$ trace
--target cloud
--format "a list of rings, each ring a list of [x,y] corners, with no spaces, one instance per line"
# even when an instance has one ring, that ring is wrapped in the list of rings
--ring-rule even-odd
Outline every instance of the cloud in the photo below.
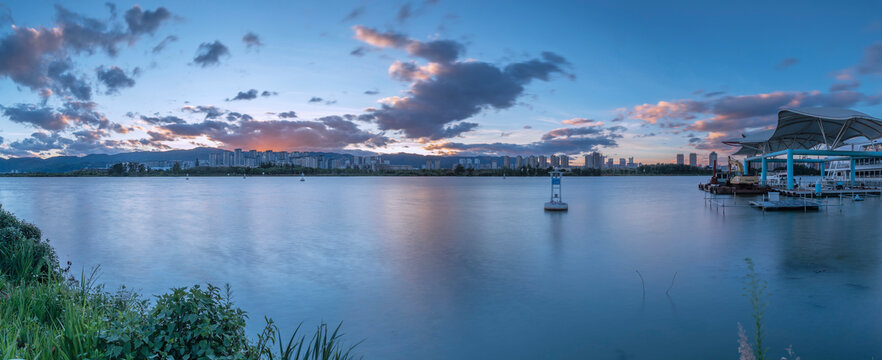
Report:
[[[608,129],[602,129],[598,127],[589,127],[585,128],[568,128],[556,129],[542,135],[541,140],[527,144],[495,143],[483,143],[469,144],[449,142],[433,143],[428,145],[423,148],[430,151],[464,153],[480,155],[526,155],[549,154],[566,154],[570,155],[590,152],[596,150],[600,147],[614,147],[618,146],[616,139],[621,138],[622,127],[612,127]]]
[[[882,75],[882,42],[878,42],[866,48],[861,62],[856,67],[857,73],[865,75],[869,74],[878,75]]]
[[[414,7],[410,2],[406,3],[399,7],[399,9],[396,14],[396,21],[401,24],[405,23],[408,20],[423,13],[427,10],[429,6],[437,4],[438,0],[424,0],[418,7]]]
[[[155,46],[153,48],[151,52],[154,54],[157,54],[164,50],[166,46],[172,42],[178,41],[179,40],[177,36],[173,35],[170,35],[165,38],[159,43]]]
[[[278,95],[278,92],[265,90],[264,91],[260,93],[262,97],[266,97]]]
[[[458,58],[464,51],[464,46],[455,41],[449,40],[438,40],[425,42],[409,39],[406,35],[395,32],[381,32],[365,26],[356,25],[353,28],[355,32],[355,38],[368,44],[380,48],[396,48],[403,49],[413,56],[422,58],[434,62],[451,62]],[[356,49],[350,54],[357,55],[362,55],[364,50]]]
[[[373,90],[368,90],[364,91],[364,94],[367,95],[375,95],[379,94],[379,90],[375,89],[371,89]]]
[[[723,91],[716,91],[712,92],[709,92],[704,95],[706,98],[714,97],[725,94],[725,92]]]
[[[295,111],[288,111],[286,112],[282,112],[278,114],[279,117],[284,119],[293,118],[297,118],[297,115]]]
[[[583,118],[571,118],[573,119],[568,119],[561,121],[562,124],[571,125],[581,125],[595,123],[596,121],[591,119]]]
[[[118,52],[118,47],[123,44],[133,45],[144,33],[153,33],[170,14],[163,7],[153,11],[143,11],[137,6],[127,11],[127,21],[125,26],[112,21],[91,18],[70,11],[60,5],[55,5],[56,14],[53,27],[39,27],[35,28],[12,26],[12,31],[3,35],[0,39],[0,77],[7,77],[17,84],[27,87],[36,92],[46,93],[46,88],[50,88],[59,95],[72,95],[82,100],[88,100],[86,83],[73,74],[70,55],[83,53],[92,54],[100,49],[114,57]]]
[[[786,58],[781,61],[777,66],[779,69],[783,69],[788,68],[799,63],[799,60],[795,58],[789,57],[791,58]]]
[[[167,20],[171,17],[171,13],[163,7],[160,7],[153,11],[148,10],[144,11],[137,5],[135,5],[124,14],[125,21],[128,25],[131,34],[153,34],[163,22]]]
[[[119,89],[131,87],[135,85],[135,80],[127,76],[121,68],[114,66],[107,68],[101,65],[96,71],[97,77],[107,88],[106,94],[118,93]]]
[[[524,129],[532,129],[532,126],[528,125],[524,125],[523,128]]]
[[[77,99],[82,100],[91,100],[91,86],[83,79],[75,75],[70,71],[72,66],[69,60],[58,60],[50,63],[47,72],[48,77],[52,80],[52,87],[56,93],[67,95],[71,95]]]
[[[210,66],[219,65],[221,57],[226,57],[230,56],[228,48],[217,40],[211,43],[202,43],[197,50],[197,54],[193,60],[194,63],[204,68]]]
[[[158,117],[160,116],[153,117],[141,116],[140,119],[150,124],[156,125],[169,124],[182,124],[187,122],[183,119],[176,116],[168,116]]]
[[[312,103],[323,102],[324,100],[323,98],[319,97],[311,97],[308,101],[308,103]]]
[[[261,41],[258,35],[252,32],[248,32],[243,36],[242,41],[246,44],[247,48],[263,47],[264,45]]]
[[[359,129],[356,124],[348,120],[343,116],[327,116],[312,121],[300,120],[278,120],[264,121],[244,120],[234,123],[228,123],[208,120],[192,124],[169,124],[157,128],[157,132],[167,139],[193,138],[202,136],[230,147],[265,149],[310,150],[324,150],[341,149],[351,145],[359,145],[369,147],[384,147],[393,140],[381,134],[375,134]]]
[[[43,105],[27,104],[18,104],[11,106],[0,106],[5,117],[14,122],[31,125],[39,129],[51,131],[60,131],[72,128],[80,128],[87,126],[94,129],[111,130],[120,133],[128,133],[131,129],[109,120],[102,114],[95,111],[96,103],[89,101],[70,101],[63,104],[61,108],[54,108]]]
[[[784,108],[807,107],[851,107],[861,104],[871,105],[879,99],[849,89],[849,85],[838,87],[834,85],[835,91],[828,93],[817,91],[785,91],[735,96],[731,95],[702,100],[659,101],[655,104],[644,104],[636,106],[627,112],[630,118],[643,120],[646,124],[669,128],[703,132],[708,134],[700,141],[693,140],[689,143],[699,149],[730,150],[721,146],[719,140],[734,137],[748,130],[773,127],[777,119],[777,112]]]
[[[258,97],[258,93],[259,93],[257,89],[251,89],[245,92],[240,91],[236,96],[231,99],[227,99],[226,101],[246,100],[250,100],[255,99]]]
[[[0,106],[5,117],[14,122],[18,123],[29,124],[38,128],[49,130],[62,130],[68,126],[68,119],[56,112],[52,108],[46,107],[41,107],[31,104],[17,104],[10,107]]]
[[[204,119],[216,119],[222,116],[225,112],[225,111],[215,106],[201,106],[203,105],[196,106],[189,105],[182,107],[182,111],[196,114],[197,113],[205,114]]]
[[[478,61],[453,62],[449,63],[431,63],[427,66],[419,68],[419,72],[405,73],[390,70],[392,77],[414,80],[405,96],[382,99],[380,108],[370,108],[366,111],[376,117],[376,122],[381,130],[400,130],[407,138],[420,138],[426,140],[435,140],[456,136],[475,128],[476,124],[462,125],[450,124],[467,119],[486,109],[507,109],[514,105],[524,90],[524,86],[535,80],[549,80],[552,73],[566,73],[562,67],[566,62],[563,58],[551,53],[544,53],[543,58],[510,64],[502,68],[492,64]],[[399,66],[413,70],[414,64],[397,62]]]
[[[341,18],[341,22],[346,22],[354,20],[362,16],[364,13],[366,9],[363,5],[358,7],[354,8],[349,14],[342,19]]]

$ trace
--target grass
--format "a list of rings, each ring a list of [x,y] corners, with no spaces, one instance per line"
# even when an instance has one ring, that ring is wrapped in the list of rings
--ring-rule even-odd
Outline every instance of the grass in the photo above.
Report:
[[[70,263],[62,269],[53,249],[36,226],[22,221],[7,211],[0,210],[0,355],[4,359],[189,359],[346,360],[355,358],[354,350],[357,345],[345,346],[339,324],[333,331],[327,324],[321,323],[309,338],[301,333],[299,325],[285,342],[281,332],[271,319],[265,318],[266,328],[252,340],[244,333],[247,314],[233,304],[228,286],[224,289],[210,285],[178,288],[149,300],[123,288],[111,294],[97,280],[98,269],[81,273],[78,280],[69,274]]]

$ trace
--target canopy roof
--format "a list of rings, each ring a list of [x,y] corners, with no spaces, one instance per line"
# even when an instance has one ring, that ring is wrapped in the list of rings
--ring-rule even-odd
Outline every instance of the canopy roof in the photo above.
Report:
[[[846,140],[858,137],[864,137],[871,140],[882,137],[882,120],[854,110],[837,108],[817,108],[784,109],[778,112],[778,120],[776,128],[772,130],[763,130],[746,134],[739,138],[723,141],[724,144],[742,147],[732,155],[746,155],[750,156],[789,149],[810,149],[818,145],[824,144],[829,149],[835,149]]]

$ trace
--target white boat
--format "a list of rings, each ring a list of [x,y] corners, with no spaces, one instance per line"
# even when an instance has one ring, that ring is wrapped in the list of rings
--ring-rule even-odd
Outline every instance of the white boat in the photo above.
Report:
[[[855,158],[855,186],[882,186],[882,158],[875,157],[871,158]],[[825,166],[824,182],[835,185],[840,184],[846,185],[850,183],[851,173],[851,169],[850,161],[831,161]],[[841,150],[864,151],[871,152],[878,152],[882,151],[882,139],[870,141],[864,140],[838,148]]]

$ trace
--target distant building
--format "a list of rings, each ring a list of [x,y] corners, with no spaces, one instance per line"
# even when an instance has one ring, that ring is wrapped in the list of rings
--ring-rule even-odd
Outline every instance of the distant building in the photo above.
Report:
[[[684,159],[684,155],[682,154],[677,154],[676,157],[676,161],[677,165],[684,165],[685,163]]]
[[[539,167],[542,168],[547,168],[548,166],[548,160],[545,155],[541,155],[538,157]]]
[[[708,163],[710,167],[713,167],[715,163],[716,164],[718,157],[717,153],[712,151],[709,155],[708,158]]]
[[[614,160],[613,158],[609,158],[608,160],[607,158],[607,168],[613,168],[614,166]]]
[[[629,157],[628,160],[628,167],[633,167],[635,166],[634,159],[633,157]]]
[[[565,168],[569,168],[569,156],[565,155],[561,155],[559,158],[560,164],[561,167]]]
[[[509,156],[504,156],[503,159],[503,168],[511,168],[511,157]]]
[[[519,155],[516,157],[515,168],[521,168],[523,165],[524,167],[523,157]]]
[[[699,166],[698,165],[697,160],[697,154],[695,153],[690,153],[689,156],[689,165],[695,167]]]
[[[558,156],[556,155],[551,155],[551,166],[555,168],[561,167],[560,166],[560,160]]]
[[[626,159],[624,158],[620,158],[619,161],[619,166],[621,167],[625,167],[626,165]]]

